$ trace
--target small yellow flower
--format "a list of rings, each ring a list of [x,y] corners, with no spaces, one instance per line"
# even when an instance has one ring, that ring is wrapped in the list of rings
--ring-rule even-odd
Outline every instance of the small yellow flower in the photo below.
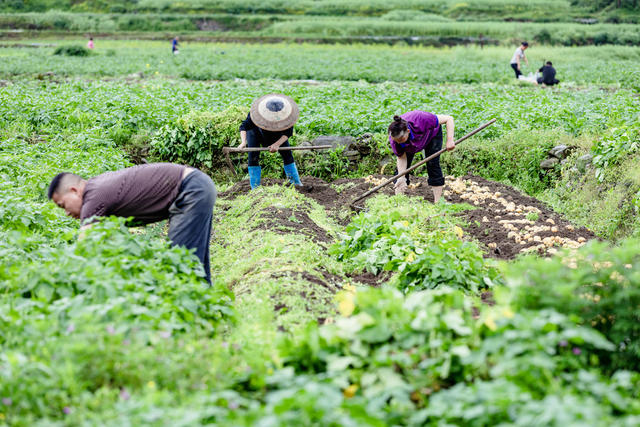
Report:
[[[492,313],[491,313],[485,318],[484,323],[490,330],[495,331],[497,328],[497,326],[495,322],[494,317]]]
[[[343,394],[345,398],[352,398],[355,394],[357,391],[359,387],[355,384],[350,384],[345,390],[344,388]]]
[[[454,226],[454,231],[458,238],[462,238],[464,234],[463,230],[458,226]]]
[[[338,309],[341,315],[347,317],[351,315],[355,309],[355,305],[353,301],[353,299],[351,295],[347,296],[346,296],[339,302]]]
[[[156,385],[154,381],[150,381],[147,383],[147,387],[150,389],[155,389],[156,387]]]
[[[147,63],[146,66],[148,69],[150,66],[150,64]]]
[[[414,252],[410,252],[406,258],[406,261],[410,263],[414,261],[415,260],[415,256]]]
[[[504,308],[506,309],[503,309],[502,313],[505,317],[510,319],[514,317],[514,315],[513,311],[509,308]]]
[[[406,221],[402,221],[401,223],[404,227],[408,227],[409,226],[409,222],[405,220]]]

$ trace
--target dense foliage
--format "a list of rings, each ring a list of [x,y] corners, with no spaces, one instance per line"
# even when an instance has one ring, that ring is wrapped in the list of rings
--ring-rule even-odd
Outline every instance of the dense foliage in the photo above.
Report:
[[[189,164],[202,169],[212,169],[214,159],[219,162],[222,156],[222,147],[232,145],[237,139],[239,123],[246,118],[247,108],[232,106],[219,113],[202,113],[192,112],[177,119],[175,123],[168,124],[159,129],[151,142],[152,152],[165,161],[183,164]],[[221,166],[218,162],[217,167]]]
[[[614,353],[606,352],[598,354],[601,365],[611,370],[632,366],[640,366],[640,277],[637,247],[638,241],[630,240],[620,247],[611,249],[602,243],[593,242],[579,254],[567,254],[563,257],[544,260],[529,259],[513,266],[510,270],[510,283],[515,289],[514,300],[518,305],[532,309],[552,307],[566,314],[580,319],[580,323],[600,331],[618,350]]]
[[[327,80],[381,82],[391,81],[435,84],[516,83],[508,63],[515,47],[455,48],[448,50],[418,47],[354,46],[301,45],[281,44],[268,45],[208,44],[182,42],[179,56],[170,55],[170,42],[112,41],[96,39],[95,54],[88,58],[52,56],[54,49],[41,42],[38,48],[19,47],[3,49],[6,61],[0,61],[0,75],[4,78],[19,76],[37,77],[49,72],[54,80],[69,76],[107,77],[127,76],[131,79],[145,77],[181,77],[193,80],[232,80],[238,78],[253,80],[266,78],[304,80]],[[555,48],[534,46],[526,52],[531,65],[522,69],[526,74],[536,72],[544,60],[552,60],[564,87],[593,84],[640,90],[640,75],[636,66],[640,58],[640,47],[579,48]],[[287,58],[287,66],[283,67],[279,58]],[[75,45],[78,42],[65,42],[58,46]]]
[[[391,282],[405,293],[412,291],[437,288],[443,286],[477,293],[479,289],[493,285],[497,272],[483,260],[481,251],[473,243],[462,241],[462,229],[452,224],[443,212],[429,204],[403,199],[398,201],[390,199],[368,204],[368,211],[357,215],[346,228],[346,234],[343,239],[332,247],[331,252],[340,260],[348,261],[355,269],[368,271],[377,275],[381,270],[399,272]]]
[[[342,390],[347,401],[362,405],[368,413],[388,424],[398,423],[438,425],[443,422],[479,425],[507,423],[526,425],[542,420],[546,424],[587,421],[594,425],[606,425],[618,417],[621,424],[638,421],[638,374],[620,370],[611,377],[598,371],[599,363],[596,354],[611,354],[615,347],[593,329],[576,324],[576,320],[552,309],[529,310],[525,307],[501,302],[492,307],[479,306],[480,314],[474,317],[472,302],[458,291],[444,290],[413,293],[403,298],[396,291],[375,289],[343,295],[351,304],[341,304],[343,316],[325,327],[309,326],[302,337],[285,341],[281,347],[285,366],[292,366],[299,375],[315,374]]]
[[[472,2],[460,2],[456,0],[411,0],[407,1],[391,0],[360,0],[356,1],[340,0],[304,0],[290,3],[274,0],[263,1],[251,0],[199,0],[186,2],[173,0],[140,0],[128,1],[118,0],[109,2],[102,0],[4,0],[0,5],[0,10],[13,12],[28,11],[42,12],[53,9],[61,10],[121,13],[129,12],[140,13],[156,12],[189,13],[203,12],[300,14],[317,15],[380,15],[399,8],[440,14],[459,19],[490,19],[565,20],[569,17],[578,17],[613,7],[630,10],[639,9],[638,0],[560,0],[556,1],[544,0],[530,0],[525,2],[517,0],[484,0]]]

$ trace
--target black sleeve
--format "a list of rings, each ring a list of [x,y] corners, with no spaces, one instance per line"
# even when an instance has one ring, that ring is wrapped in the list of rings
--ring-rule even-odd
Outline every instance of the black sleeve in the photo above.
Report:
[[[544,66],[542,67],[537,71],[542,72],[543,72],[543,70]]]
[[[256,128],[257,127],[251,119],[250,114],[248,114],[246,119],[242,122],[239,128],[240,131],[248,131]]]
[[[289,139],[293,134],[293,127],[287,129],[283,131],[282,130],[282,134],[288,137]]]

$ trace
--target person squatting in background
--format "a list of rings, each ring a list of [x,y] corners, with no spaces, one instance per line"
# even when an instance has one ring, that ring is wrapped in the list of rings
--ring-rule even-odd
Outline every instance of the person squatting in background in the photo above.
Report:
[[[542,73],[542,76],[537,78],[537,83],[542,84],[546,86],[551,86],[559,84],[561,82],[555,78],[556,74],[556,71],[551,61],[547,61],[545,65],[538,70],[538,71]]]
[[[66,214],[82,221],[81,231],[91,226],[94,217],[116,216],[135,219],[130,225],[136,226],[169,219],[168,236],[173,246],[183,246],[189,249],[195,249],[195,254],[203,265],[207,281],[211,283],[209,248],[214,205],[217,194],[215,187],[210,177],[197,169],[182,165],[166,163],[154,163],[135,166],[117,171],[108,172],[86,180],[76,174],[63,172],[56,175],[52,180],[48,189],[48,198],[65,210]]]
[[[394,116],[393,122],[388,127],[390,145],[393,152],[397,157],[397,167],[396,174],[401,173],[410,167],[415,154],[424,150],[425,158],[442,149],[443,136],[441,124],[446,124],[446,149],[450,151],[455,148],[454,137],[454,122],[453,117],[446,115],[439,115],[418,110],[414,110],[398,116]],[[435,204],[439,201],[441,197],[445,180],[440,165],[439,156],[427,162],[428,183],[432,188]],[[395,181],[395,194],[403,194],[410,182],[409,173]]]
[[[524,52],[529,46],[528,42],[523,41],[519,47],[515,51],[510,62],[511,66],[515,72],[516,79],[518,79],[521,74],[522,76],[521,67],[521,61],[524,60],[528,67],[528,61],[526,57]]]
[[[87,48],[90,49],[94,49],[94,42],[92,37],[90,37],[88,42],[87,44]]]
[[[279,94],[270,94],[261,97],[254,101],[247,117],[239,127],[241,142],[238,148],[269,147],[269,151],[274,153],[281,147],[289,147],[288,139],[293,135],[293,127],[299,116],[299,108],[293,99],[285,95]],[[260,185],[261,181],[260,151],[248,152],[248,168],[250,185],[253,190]],[[294,159],[291,151],[278,151],[283,160],[285,174],[292,184],[302,186]]]

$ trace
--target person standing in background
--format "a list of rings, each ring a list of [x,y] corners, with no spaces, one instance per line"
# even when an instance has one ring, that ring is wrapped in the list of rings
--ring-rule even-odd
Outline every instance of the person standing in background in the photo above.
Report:
[[[172,41],[172,52],[174,55],[178,53],[179,52],[178,47],[179,42],[178,40],[178,36],[176,36]]]
[[[524,51],[529,47],[528,42],[523,41],[519,47],[515,51],[510,62],[510,64],[515,72],[516,78],[517,80],[521,74],[522,76],[521,67],[521,61],[524,60],[528,67],[528,61],[526,57]]]
[[[90,37],[88,42],[87,44],[87,48],[90,49],[94,49],[94,42],[92,37]]]

